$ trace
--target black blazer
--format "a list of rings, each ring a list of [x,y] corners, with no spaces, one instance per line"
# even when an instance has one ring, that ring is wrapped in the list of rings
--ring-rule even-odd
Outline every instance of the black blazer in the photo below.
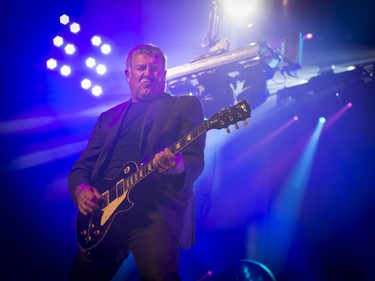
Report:
[[[154,200],[158,209],[178,239],[182,248],[189,248],[194,241],[195,237],[194,229],[195,225],[194,204],[193,183],[203,171],[204,162],[205,133],[189,145],[182,152],[186,168],[184,174],[176,176],[154,174],[156,195]],[[185,96],[175,97],[164,92],[160,97],[153,101],[148,110],[143,121],[141,135],[140,155],[143,162],[149,162],[157,152],[173,144],[180,138],[203,122],[203,109],[198,98],[191,96]],[[111,154],[113,146],[127,112],[130,100],[110,109],[99,116],[87,145],[80,157],[74,164],[68,178],[69,189],[71,196],[76,204],[74,192],[77,186],[82,183],[93,184],[101,175],[101,168]]]

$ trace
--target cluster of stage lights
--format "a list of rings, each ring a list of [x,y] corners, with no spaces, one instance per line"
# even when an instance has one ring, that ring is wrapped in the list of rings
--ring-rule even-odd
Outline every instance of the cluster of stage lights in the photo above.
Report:
[[[73,71],[73,67],[56,58],[51,57],[46,61],[46,65],[48,69],[53,70],[58,70],[62,76],[67,77],[71,76]],[[53,45],[58,48],[62,50],[64,54],[68,56],[72,56],[76,54],[78,49],[75,44],[65,39],[62,36],[58,35],[53,38]],[[103,76],[107,71],[106,65],[97,62],[97,59],[91,56],[90,56],[85,59],[85,66],[89,69],[91,69],[95,71],[97,75]],[[87,78],[83,78],[81,81],[81,87],[86,90],[90,90],[93,96],[100,96],[103,92],[103,88],[99,85],[95,85],[91,79]],[[100,50],[103,55],[108,55],[111,51],[111,47],[109,44],[101,42],[103,41],[101,37],[96,35],[91,38],[91,45]],[[82,30],[79,24],[75,22],[71,22],[69,16],[65,14],[60,16],[60,23],[63,25],[69,26],[69,29],[72,34],[77,34]]]
[[[348,102],[336,115],[335,117],[331,118],[331,122],[334,119],[336,119],[341,115],[347,110],[351,108],[352,108],[353,105],[352,102]],[[318,123],[322,125],[326,123],[327,121],[326,117],[322,117],[324,116],[318,118]],[[296,115],[291,119],[295,122],[299,120],[299,116]],[[340,97],[340,94],[338,93],[334,94],[338,97]]]

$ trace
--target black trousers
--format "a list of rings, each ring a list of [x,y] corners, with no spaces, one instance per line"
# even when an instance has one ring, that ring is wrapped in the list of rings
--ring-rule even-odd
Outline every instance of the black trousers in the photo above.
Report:
[[[92,258],[88,256],[82,251],[78,251],[73,262],[69,275],[69,280],[74,281],[82,281],[86,280],[91,281],[109,281],[114,276],[129,252],[133,254],[141,279],[145,281],[175,281],[180,280],[178,273],[179,247],[178,241],[171,232],[168,226],[162,217],[157,211],[152,211],[148,216],[150,223],[143,227],[139,227],[129,230],[123,238],[123,244],[119,247],[111,249],[100,257]]]

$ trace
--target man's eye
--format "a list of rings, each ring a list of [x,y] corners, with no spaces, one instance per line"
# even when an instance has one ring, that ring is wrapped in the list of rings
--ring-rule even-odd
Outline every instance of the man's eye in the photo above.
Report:
[[[135,67],[135,70],[140,71],[144,71],[149,67],[151,71],[156,72],[156,71],[160,71],[162,69],[157,65],[139,65]]]
[[[156,65],[152,65],[154,66],[150,66],[151,70],[154,71],[158,71],[159,69],[160,68]]]

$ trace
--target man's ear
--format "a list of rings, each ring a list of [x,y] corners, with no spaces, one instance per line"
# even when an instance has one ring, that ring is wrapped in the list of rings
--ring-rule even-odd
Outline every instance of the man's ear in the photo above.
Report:
[[[166,69],[164,72],[164,81],[166,81],[167,71]]]
[[[129,83],[129,72],[126,68],[125,73],[125,75],[127,83]]]

